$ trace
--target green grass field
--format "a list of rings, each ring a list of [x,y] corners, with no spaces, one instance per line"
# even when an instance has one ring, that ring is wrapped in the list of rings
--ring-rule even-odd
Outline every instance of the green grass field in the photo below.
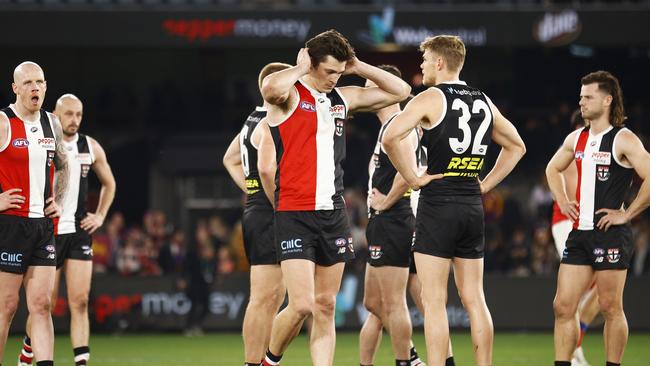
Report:
[[[160,334],[119,336],[101,335],[92,336],[91,347],[92,352],[91,365],[96,366],[122,365],[145,366],[243,365],[243,348],[240,335],[231,333],[189,338],[179,335]],[[553,364],[553,342],[551,333],[497,333],[495,341],[494,356],[494,365],[514,366],[518,365],[535,366],[548,366]],[[650,334],[631,334],[623,364],[627,366],[645,366],[650,364]],[[337,339],[335,365],[358,366],[358,333],[339,333]],[[309,356],[306,336],[301,336],[292,343],[283,360],[282,366],[302,366],[311,364]],[[453,333],[452,338],[456,362],[460,366],[473,365],[473,357],[471,353],[471,341],[468,333]],[[593,366],[604,365],[604,355],[601,336],[596,331],[586,336],[585,343],[586,355]],[[56,342],[56,365],[74,365],[68,337],[58,336]],[[15,365],[21,341],[18,337],[10,337],[3,362],[4,365]],[[394,365],[388,337],[384,336],[375,365]],[[414,340],[422,356],[426,354],[423,333],[415,333]]]

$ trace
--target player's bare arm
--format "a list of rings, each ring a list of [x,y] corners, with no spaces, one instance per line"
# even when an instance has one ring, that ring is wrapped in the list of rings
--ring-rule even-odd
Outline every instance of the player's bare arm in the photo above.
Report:
[[[294,84],[311,70],[311,60],[307,48],[301,48],[297,56],[296,65],[290,68],[273,73],[263,79],[261,92],[264,100],[273,105],[278,106],[286,105],[292,96],[297,97],[294,93]]]
[[[350,86],[339,88],[348,104],[349,111],[354,112],[375,111],[390,105],[403,101],[410,95],[411,87],[402,79],[388,72],[359,60],[355,57],[351,61],[347,62],[344,74],[355,74],[371,81],[377,86],[366,87]]]
[[[57,172],[54,187],[54,196],[46,200],[46,207],[44,213],[49,217],[56,217],[60,216],[60,208],[68,188],[69,174],[69,170],[67,158],[63,142],[63,136],[62,127],[59,120],[52,114],[50,114],[53,124],[56,143],[55,142],[56,147],[54,159],[55,168]]]
[[[578,131],[575,131],[568,135],[562,145],[549,162],[546,168],[546,175],[549,187],[562,213],[575,222],[578,218],[578,204],[573,197],[569,198],[567,194],[562,174],[574,160],[574,154],[573,147]]]
[[[91,138],[90,141],[95,160],[91,166],[97,177],[101,185],[99,203],[95,213],[88,213],[86,217],[80,221],[80,227],[91,234],[103,225],[104,220],[114,199],[116,190],[116,183],[111,169],[107,159],[105,151],[97,141]]]
[[[418,124],[422,123],[425,127],[429,125],[430,121],[439,119],[442,112],[442,95],[430,89],[419,94],[410,101],[402,112],[397,115],[385,131],[382,143],[391,161],[399,173],[406,181],[412,189],[417,190],[424,186],[434,179],[442,179],[442,174],[431,175],[427,174],[418,175],[414,167],[409,161],[409,156],[413,154],[413,150],[406,145],[401,143],[412,131]]]
[[[481,183],[481,193],[487,193],[501,182],[513,169],[526,152],[526,147],[518,132],[512,123],[502,115],[498,109],[490,101],[490,107],[493,114],[493,121],[492,140],[502,148],[499,154],[494,166]]]
[[[378,211],[383,211],[390,208],[403,197],[410,187],[404,178],[397,172],[394,179],[390,190],[387,195],[385,195],[375,188],[372,191],[369,202],[372,208]],[[409,138],[402,141],[401,143],[407,145],[408,151],[414,152],[417,145],[417,136],[413,131]],[[405,158],[408,159],[412,169],[417,170],[417,163],[415,154],[413,152]]]
[[[275,182],[275,178],[277,167],[275,146],[265,117],[255,129],[259,131],[260,139],[258,151],[258,170],[264,191],[269,201],[274,207],[275,203],[274,197],[276,187]]]
[[[244,172],[242,168],[241,154],[240,143],[239,145],[240,134],[237,134],[231,142],[223,158],[223,163],[226,169],[235,183],[243,192],[247,191]]]
[[[625,224],[638,215],[650,205],[650,173],[650,155],[640,140],[635,134],[628,130],[622,130],[617,137],[619,140],[616,145],[618,151],[613,152],[620,157],[622,162],[631,165],[639,176],[643,181],[637,195],[626,210],[618,210],[603,208],[596,211],[596,214],[605,213],[605,216],[601,217],[597,225],[598,228],[605,231],[613,225],[621,225]]]

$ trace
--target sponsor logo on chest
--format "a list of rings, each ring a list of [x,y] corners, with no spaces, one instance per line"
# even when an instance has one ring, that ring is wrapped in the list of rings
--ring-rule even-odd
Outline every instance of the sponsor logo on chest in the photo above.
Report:
[[[340,104],[338,105],[330,106],[329,109],[331,116],[334,118],[344,119],[345,117],[345,106]]]
[[[609,152],[603,152],[597,151],[599,152],[592,152],[591,155],[591,160],[597,165],[610,165],[611,163],[611,153]]]
[[[46,137],[42,138],[38,138],[37,140],[37,144],[42,148],[46,150],[55,150],[55,139],[53,138],[49,138]]]

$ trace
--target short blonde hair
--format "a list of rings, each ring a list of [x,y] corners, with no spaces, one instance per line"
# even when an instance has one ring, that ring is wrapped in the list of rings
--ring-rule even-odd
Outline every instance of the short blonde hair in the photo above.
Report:
[[[278,62],[274,62],[268,64],[264,66],[259,75],[258,80],[258,85],[261,90],[262,84],[262,83],[265,77],[276,72],[284,70],[292,67],[291,65],[283,63]]]
[[[466,51],[464,43],[458,36],[444,35],[437,35],[439,36],[427,37],[420,45],[420,51],[424,52],[428,50],[435,52],[442,56],[445,60],[449,71],[459,71],[462,67],[465,59]]]

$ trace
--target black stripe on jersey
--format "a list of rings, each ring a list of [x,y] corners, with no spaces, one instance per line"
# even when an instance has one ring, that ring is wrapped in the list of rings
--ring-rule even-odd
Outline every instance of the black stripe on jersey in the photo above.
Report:
[[[279,126],[271,127],[270,125],[270,130],[274,143],[276,154],[276,163],[278,167],[276,170],[275,181],[276,189],[274,193],[274,200],[277,207],[279,197],[280,181],[280,170],[279,165],[282,159],[284,152],[283,142],[279,130]]]
[[[17,117],[13,110],[9,107],[7,107],[1,110],[1,111],[5,113],[9,119]]]
[[[336,88],[331,92],[325,95],[330,101],[331,108],[338,108],[343,107],[343,118],[335,118],[335,133],[333,137],[334,141],[334,148],[335,178],[335,193],[332,197],[334,207],[338,209],[344,208],[344,202],[342,196],[344,187],[343,184],[343,177],[344,173],[342,168],[342,164],[345,160],[346,156],[346,141],[345,126],[348,115],[347,105],[340,93],[339,89]],[[320,103],[318,96],[316,102]]]
[[[54,162],[55,154],[55,150],[47,150],[47,162],[45,165],[45,183],[44,198],[44,202],[46,202],[48,198],[52,196],[52,188],[50,180],[50,173],[51,166]],[[40,121],[43,132],[44,138],[54,138],[54,136],[50,122],[49,117],[47,112],[41,109],[41,117]],[[55,140],[55,144],[57,143]]]
[[[634,174],[634,169],[624,167],[618,164],[614,156],[613,144],[617,134],[621,131],[622,127],[614,127],[601,138],[601,142],[599,148],[599,152],[606,152],[610,153],[610,165],[596,165],[596,175],[594,191],[594,225],[604,214],[595,215],[600,208],[620,209],[624,202],[628,193]]]
[[[85,166],[81,164],[80,168],[79,187],[77,205],[75,213],[75,226],[78,226],[81,220],[86,217],[87,209],[88,181],[88,172],[91,165]],[[89,138],[85,135],[79,133],[77,143],[78,154],[90,154]]]

